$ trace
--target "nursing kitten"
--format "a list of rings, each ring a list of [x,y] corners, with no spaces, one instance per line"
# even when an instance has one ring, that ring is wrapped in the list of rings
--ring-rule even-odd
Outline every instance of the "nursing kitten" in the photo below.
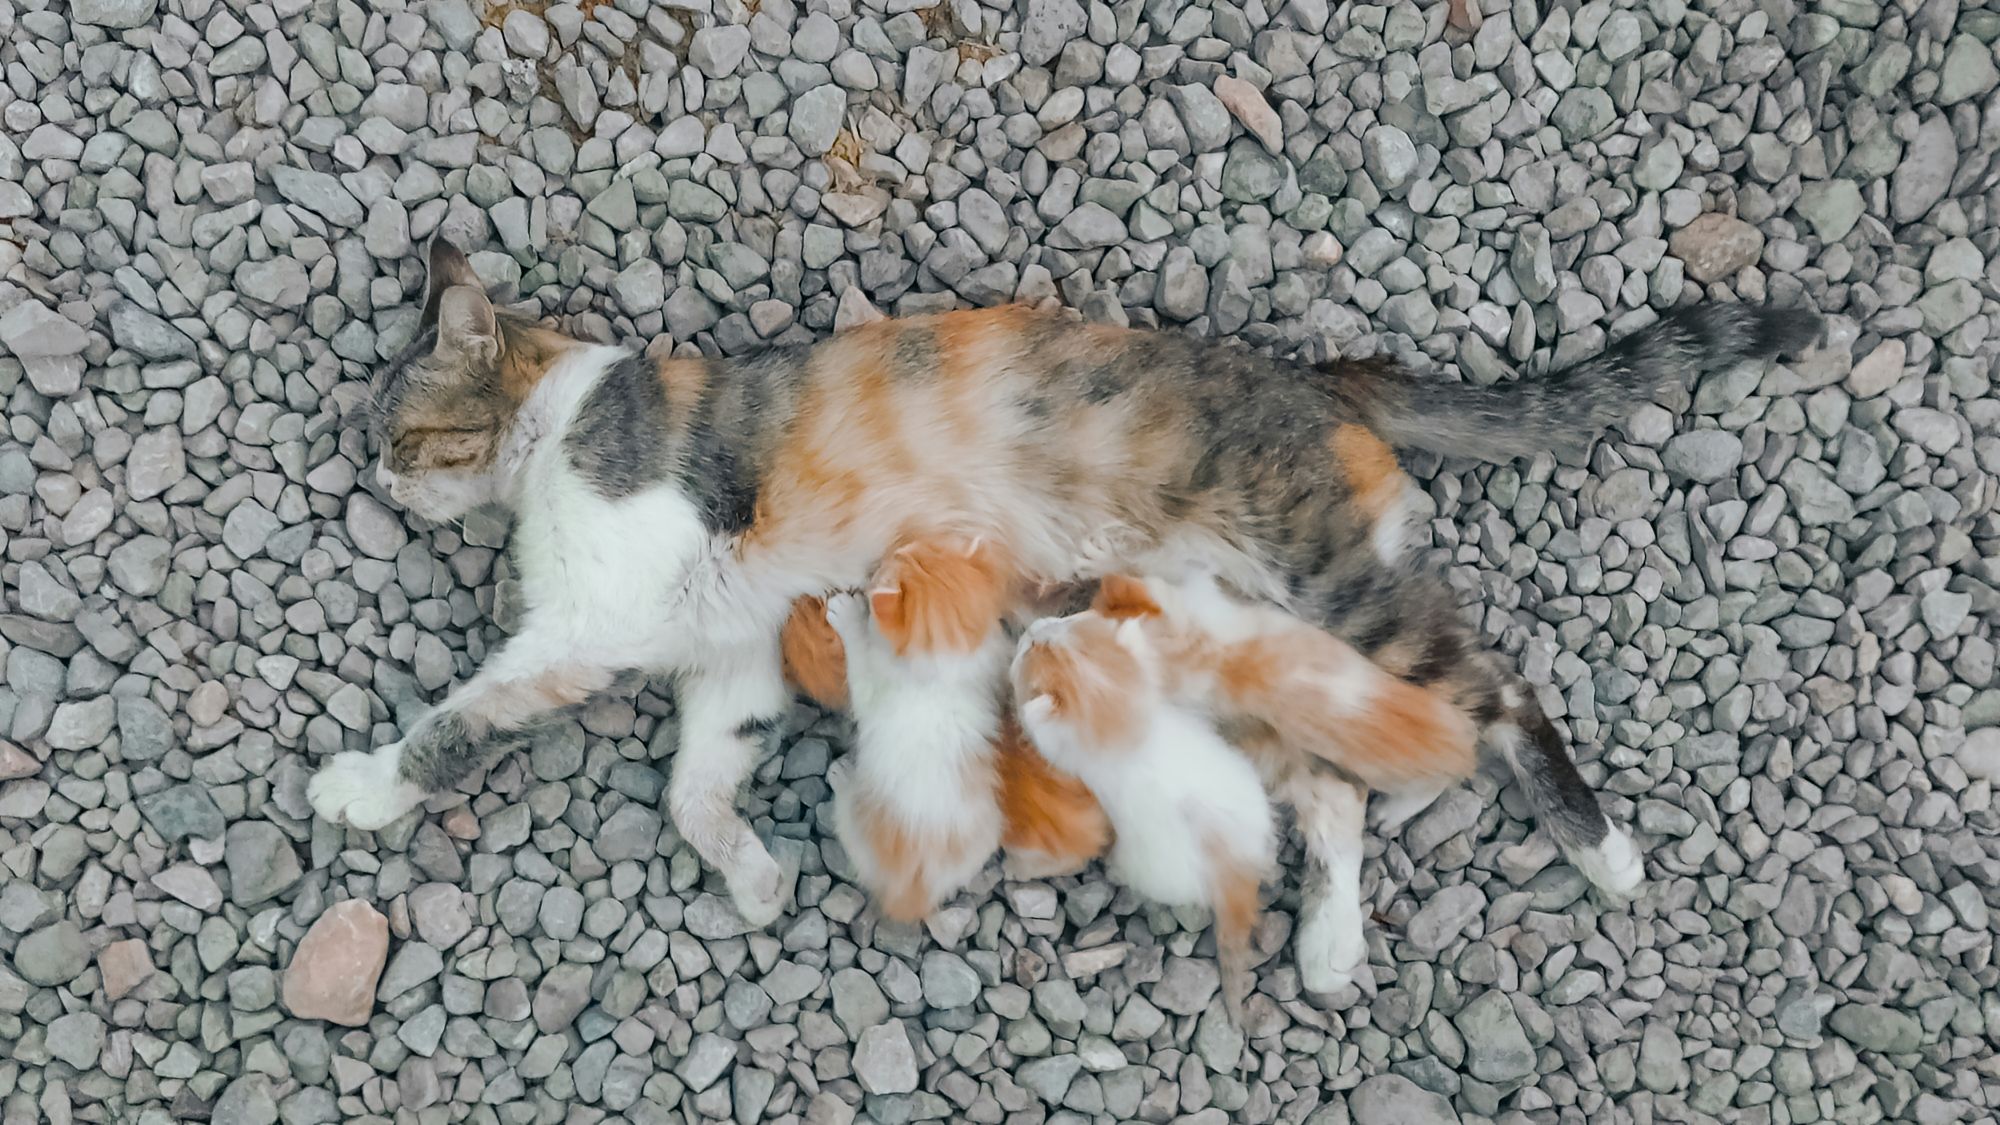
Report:
[[[1301,921],[1301,965],[1339,968],[1362,951],[1358,874],[1362,825],[1358,807],[1348,795],[1332,793],[1327,774],[1357,790],[1385,794],[1382,820],[1389,831],[1429,805],[1445,787],[1468,778],[1477,769],[1480,732],[1472,718],[1446,697],[1387,675],[1349,645],[1273,607],[1230,597],[1207,575],[1177,581],[1112,576],[1101,585],[1093,610],[1136,631],[1155,654],[1166,692],[1206,708],[1261,766],[1274,793],[1301,810],[1300,826],[1308,835],[1308,855],[1333,887],[1322,897],[1307,896],[1307,917]],[[1599,844],[1570,857],[1594,884],[1615,897],[1632,895],[1644,878],[1642,857],[1624,829],[1608,825]],[[1538,780],[1513,743],[1489,728],[1498,749],[1530,792]],[[1331,800],[1343,810],[1322,820],[1305,812],[1300,800],[1319,808]],[[1315,848],[1312,834],[1327,833]]]
[[[836,593],[826,600],[827,619],[844,643],[855,722],[854,748],[831,776],[834,831],[884,915],[898,921],[918,921],[976,876],[1000,845],[1002,832],[994,743],[1000,728],[999,674],[1009,651],[1005,633],[992,628],[984,642],[967,655],[898,657],[861,595]]]
[[[1384,361],[1317,368],[1183,335],[1100,326],[1016,306],[874,322],[813,343],[734,358],[645,358],[636,349],[591,345],[495,308],[462,253],[440,238],[431,244],[429,290],[414,343],[380,378],[381,488],[422,517],[449,521],[486,502],[514,510],[513,552],[525,609],[519,631],[473,675],[387,747],[336,755],[308,785],[318,815],[361,828],[382,827],[463,780],[495,752],[497,737],[601,690],[624,668],[675,677],[681,739],[666,802],[679,832],[723,878],[746,921],[765,925],[784,909],[786,876],[736,807],[737,794],[788,701],[778,636],[794,597],[862,586],[895,547],[945,532],[996,544],[1010,587],[1071,580],[1092,531],[1120,523],[1133,531],[1115,568],[1142,571],[1160,553],[1201,558],[1243,591],[1272,598],[1351,643],[1391,675],[1448,695],[1484,728],[1511,725],[1530,744],[1546,820],[1572,853],[1602,842],[1608,825],[1531,693],[1489,661],[1437,576],[1380,558],[1378,492],[1395,443],[1496,460],[1582,446],[1640,402],[1702,370],[1768,356],[1812,339],[1818,322],[1798,312],[1713,304],[1675,311],[1596,356],[1550,374],[1488,387],[1419,379]]]
[[[1270,801],[1255,765],[1220,736],[1207,717],[1181,704],[1138,622],[1118,623],[1095,612],[1038,621],[1026,629],[1010,671],[1021,720],[1038,749],[1057,767],[1073,773],[1092,789],[1109,816],[1115,836],[1108,860],[1109,873],[1142,896],[1167,905],[1208,907],[1214,911],[1217,949],[1225,981],[1224,998],[1232,1019],[1238,1017],[1252,962],[1251,937],[1258,911],[1259,883],[1276,872],[1277,839]]]
[[[928,833],[929,809],[984,803],[962,821],[979,826],[982,842],[993,811],[1000,817],[998,845],[1006,850],[1009,877],[1038,878],[1077,871],[1109,846],[1110,824],[1090,791],[1078,779],[1055,769],[1025,739],[1008,703],[1001,705],[996,723],[988,723],[983,704],[997,687],[991,680],[939,674],[935,659],[897,659],[891,638],[909,638],[902,582],[919,581],[953,548],[935,543],[905,547],[892,557],[869,600],[886,611],[878,617],[857,597],[836,595],[837,613],[825,598],[799,598],[781,636],[788,680],[823,707],[845,708],[852,697],[874,703],[881,692],[914,691],[926,702],[908,710],[935,715],[943,708],[971,721],[936,734],[936,741],[907,743],[867,719],[858,719],[854,764],[842,767],[834,805],[837,833],[887,915],[900,921],[919,918],[973,877],[992,848],[941,864],[933,857],[958,847],[959,832],[942,844],[901,845]],[[898,795],[918,784],[942,794],[909,813],[899,811]],[[984,749],[969,742],[990,726],[997,726]],[[955,756],[961,768],[954,772],[937,768],[943,756]],[[941,698],[947,692],[973,696],[969,707]],[[901,768],[905,755],[923,759],[912,773]],[[1007,651],[1012,647],[995,624],[992,638]],[[864,713],[885,710],[864,704]]]

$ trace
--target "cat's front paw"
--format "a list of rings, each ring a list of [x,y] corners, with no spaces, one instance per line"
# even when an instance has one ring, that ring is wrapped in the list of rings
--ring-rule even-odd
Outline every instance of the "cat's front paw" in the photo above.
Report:
[[[1302,987],[1308,992],[1322,994],[1337,992],[1351,984],[1366,962],[1366,946],[1358,904],[1341,905],[1326,903],[1309,913],[1301,922],[1295,944]]]
[[[739,849],[736,865],[724,876],[733,905],[747,924],[760,929],[768,926],[782,914],[786,903],[785,876],[783,868],[762,844],[753,839],[754,847]]]
[[[312,777],[307,786],[307,798],[315,813],[327,821],[364,830],[381,830],[424,801],[424,791],[400,777],[401,743],[393,743],[371,752],[349,751],[338,754]]]

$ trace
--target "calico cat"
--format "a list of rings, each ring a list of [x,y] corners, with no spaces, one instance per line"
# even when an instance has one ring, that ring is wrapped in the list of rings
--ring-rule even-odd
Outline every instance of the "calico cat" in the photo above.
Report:
[[[420,335],[380,376],[381,488],[419,516],[449,521],[486,502],[513,509],[515,562],[527,608],[519,632],[394,744],[335,756],[308,785],[319,815],[363,829],[382,827],[477,770],[502,734],[586,698],[628,667],[676,677],[681,737],[667,803],[682,836],[721,874],[746,921],[765,925],[783,911],[788,879],[734,803],[787,697],[778,634],[795,597],[860,586],[898,545],[946,533],[995,543],[1008,582],[1068,581],[1093,531],[1126,528],[1110,568],[1145,573],[1188,558],[1349,641],[1388,673],[1451,697],[1485,729],[1508,728],[1528,747],[1543,817],[1573,857],[1600,844],[1608,824],[1531,693],[1488,658],[1438,575],[1377,556],[1381,485],[1397,444],[1497,459],[1579,447],[1640,402],[1699,371],[1768,356],[1811,340],[1818,324],[1802,312],[1714,304],[1676,311],[1594,357],[1548,375],[1486,388],[1416,379],[1383,360],[1320,369],[1182,335],[1092,325],[1018,306],[873,322],[811,345],[731,359],[642,357],[636,349],[587,344],[494,307],[460,250],[435,239]]]
[[[1227,1012],[1236,1019],[1247,987],[1261,883],[1277,871],[1277,843],[1273,811],[1261,777],[1249,758],[1222,738],[1206,715],[1183,704],[1176,678],[1137,619],[1119,622],[1094,611],[1068,617],[1043,619],[1028,626],[1011,666],[1010,676],[1024,730],[1052,764],[1081,778],[1104,804],[1116,837],[1107,863],[1111,875],[1145,897],[1162,904],[1203,906],[1213,910]]]

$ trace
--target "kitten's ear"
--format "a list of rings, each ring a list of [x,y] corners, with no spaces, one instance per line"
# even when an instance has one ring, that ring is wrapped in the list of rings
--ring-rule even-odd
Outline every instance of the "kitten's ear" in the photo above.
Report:
[[[1130,649],[1137,649],[1143,647],[1146,641],[1141,621],[1135,617],[1119,622],[1115,635],[1119,643]]]
[[[902,587],[890,585],[870,589],[866,595],[869,611],[877,629],[900,655],[911,640],[912,627],[905,614],[905,602]]]
[[[498,357],[500,349],[499,328],[494,308],[483,292],[474,286],[454,286],[443,291],[439,298],[436,351],[442,355],[476,361],[490,361]]]
[[[1144,580],[1124,575],[1112,574],[1101,580],[1092,608],[1105,616],[1117,619],[1133,618],[1161,613],[1161,607]]]
[[[1020,716],[1023,723],[1031,726],[1050,722],[1054,720],[1056,713],[1056,702],[1051,695],[1045,693],[1036,695],[1021,705]]]
[[[422,326],[427,328],[439,323],[442,297],[445,292],[456,287],[469,287],[484,293],[484,288],[465,254],[441,233],[433,237],[428,249],[427,282],[426,300],[421,321]]]

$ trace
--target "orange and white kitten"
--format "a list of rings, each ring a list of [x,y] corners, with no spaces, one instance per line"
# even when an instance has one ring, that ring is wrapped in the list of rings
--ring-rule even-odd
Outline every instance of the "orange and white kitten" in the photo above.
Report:
[[[1276,872],[1276,833],[1271,805],[1256,767],[1218,734],[1208,717],[1182,706],[1166,690],[1159,659],[1138,621],[1120,623],[1093,612],[1062,618],[1045,618],[1027,627],[1010,672],[1023,725],[1050,763],[1079,776],[1101,801],[1116,834],[1107,863],[1112,875],[1145,897],[1164,904],[1206,906],[1214,910],[1218,953],[1225,978],[1224,999],[1233,1017],[1245,992],[1261,881]]]
[[[908,587],[978,572],[951,559],[956,546],[964,558],[977,560],[984,547],[976,541],[960,545],[946,541],[906,546],[890,558],[869,594],[837,593],[826,598],[826,620],[845,647],[848,693],[856,723],[854,752],[831,773],[835,833],[886,916],[899,921],[919,920],[975,876],[1000,846],[1003,825],[998,803],[995,743],[1001,728],[1001,673],[1011,649],[995,608],[984,620],[946,621],[906,615]],[[924,598],[925,606],[968,606],[985,600],[962,590],[956,596]]]
[[[1078,778],[1056,769],[1030,744],[1014,715],[1010,697],[1002,704],[998,731],[992,746],[995,792],[1002,823],[1000,845],[1005,853],[1005,871],[1010,878],[1032,879],[1074,873],[1105,852],[1112,838],[1108,819],[1090,790]],[[797,599],[781,635],[787,681],[822,708],[845,709],[850,705],[849,670],[843,638],[828,620],[826,598],[813,596]],[[873,883],[903,886],[922,881],[920,875],[907,869],[922,862],[923,857],[907,850],[892,856],[874,847],[859,855],[854,844],[846,844],[849,854],[872,864]],[[912,544],[899,551],[883,581],[909,570],[899,560],[927,553],[933,556],[923,574],[935,574],[937,547]],[[860,676],[883,675],[902,680],[910,674],[893,660],[872,660],[859,667]],[[941,899],[957,888],[936,887]],[[1015,610],[1036,602],[1030,598]],[[895,620],[907,619],[906,609]]]
[[[1204,573],[1178,581],[1111,576],[1101,584],[1093,610],[1140,632],[1154,652],[1168,693],[1207,710],[1259,764],[1275,795],[1294,807],[1320,890],[1308,893],[1299,932],[1300,965],[1308,987],[1318,991],[1343,983],[1364,952],[1359,884],[1365,791],[1372,790],[1388,798],[1379,811],[1384,828],[1391,831],[1477,769],[1480,729],[1472,717],[1450,697],[1391,675],[1345,642],[1273,606],[1233,598]],[[1644,876],[1641,856],[1625,831],[1608,823],[1598,844],[1572,852],[1572,859],[1596,885],[1615,895],[1632,894]],[[1516,759],[1514,746],[1502,740],[1501,748],[1526,785],[1537,781]]]

